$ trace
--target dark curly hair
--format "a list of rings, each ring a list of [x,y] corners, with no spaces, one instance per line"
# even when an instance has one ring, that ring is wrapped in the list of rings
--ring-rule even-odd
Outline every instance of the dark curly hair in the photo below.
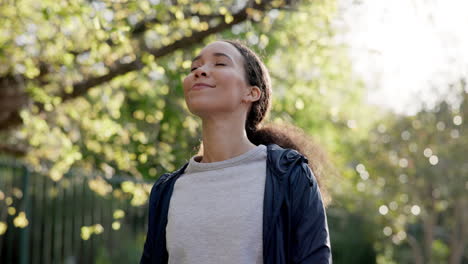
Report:
[[[250,85],[259,87],[262,92],[260,99],[252,103],[250,110],[247,115],[245,126],[248,139],[255,145],[263,144],[266,145],[274,143],[284,148],[294,149],[303,155],[308,158],[310,166],[319,184],[323,200],[326,205],[330,202],[330,198],[323,183],[323,179],[322,175],[325,170],[331,172],[331,166],[329,166],[323,150],[301,129],[291,124],[285,124],[280,126],[271,124],[263,126],[261,123],[270,110],[272,89],[269,72],[258,55],[245,45],[239,41],[235,40],[221,40],[234,46],[241,54],[244,59],[244,65],[247,83]]]

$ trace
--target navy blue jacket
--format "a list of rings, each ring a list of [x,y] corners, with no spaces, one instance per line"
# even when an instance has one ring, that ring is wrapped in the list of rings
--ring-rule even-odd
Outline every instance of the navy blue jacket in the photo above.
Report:
[[[314,264],[325,264],[332,263],[330,241],[326,215],[317,181],[308,164],[308,159],[293,149],[284,149],[275,144],[269,144],[267,148],[267,164],[263,214],[263,258],[265,264],[307,263]],[[149,200],[149,218],[147,235],[140,264],[153,263],[168,263],[168,253],[166,247],[166,228],[169,203],[175,182],[189,164],[187,163],[175,172],[163,174],[156,182],[152,188]]]

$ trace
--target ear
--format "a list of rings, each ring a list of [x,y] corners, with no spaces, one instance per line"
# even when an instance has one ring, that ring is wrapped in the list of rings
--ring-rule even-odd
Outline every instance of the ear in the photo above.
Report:
[[[246,102],[254,102],[259,100],[261,96],[262,92],[258,86],[249,86],[247,92],[244,97],[243,101]]]

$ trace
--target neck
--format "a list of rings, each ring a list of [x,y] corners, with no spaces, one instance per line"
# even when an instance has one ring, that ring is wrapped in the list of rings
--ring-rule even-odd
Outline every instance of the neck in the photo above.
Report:
[[[203,156],[201,162],[205,163],[210,162],[214,162],[226,160],[242,154],[255,147],[257,147],[249,141],[245,129],[245,119],[232,116],[215,117],[203,118],[202,134],[203,136]]]

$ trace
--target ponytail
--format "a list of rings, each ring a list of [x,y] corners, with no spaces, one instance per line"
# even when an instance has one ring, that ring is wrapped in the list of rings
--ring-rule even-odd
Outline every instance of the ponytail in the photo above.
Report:
[[[257,145],[264,144],[262,145],[275,144],[283,148],[294,149],[306,157],[309,161],[309,165],[317,180],[325,207],[332,201],[323,182],[324,178],[324,173],[334,173],[326,157],[325,152],[319,145],[315,143],[313,139],[305,133],[302,129],[290,124],[282,124],[280,125],[270,124],[261,128],[253,130],[246,127],[247,137],[253,144]]]

